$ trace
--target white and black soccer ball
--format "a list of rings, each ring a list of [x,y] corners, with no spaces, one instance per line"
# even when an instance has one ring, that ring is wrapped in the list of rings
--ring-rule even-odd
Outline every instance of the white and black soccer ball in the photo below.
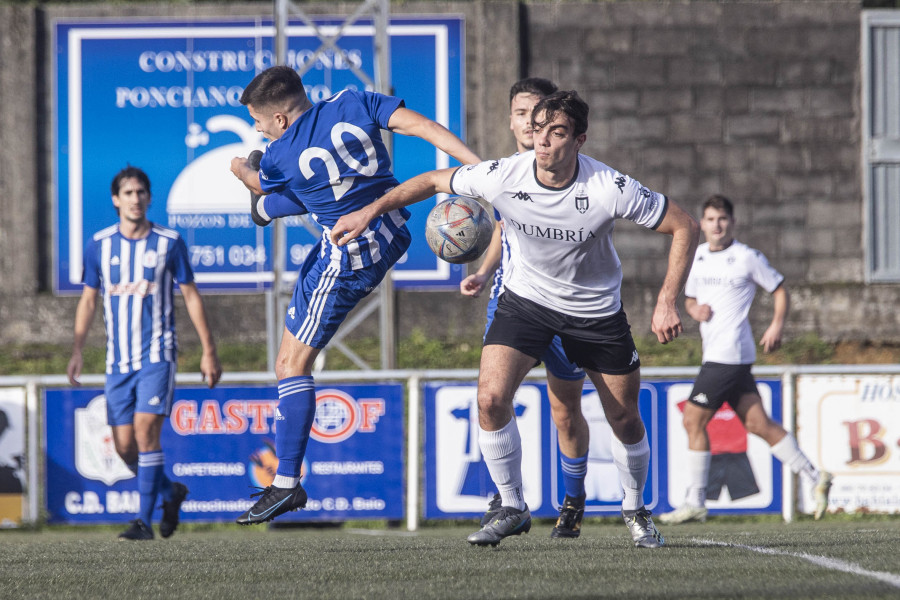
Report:
[[[425,230],[426,241],[433,252],[440,258],[448,262],[457,264],[474,261],[483,254],[489,245],[493,234],[494,223],[492,218],[476,199],[464,197],[451,197],[437,204],[428,215]]]

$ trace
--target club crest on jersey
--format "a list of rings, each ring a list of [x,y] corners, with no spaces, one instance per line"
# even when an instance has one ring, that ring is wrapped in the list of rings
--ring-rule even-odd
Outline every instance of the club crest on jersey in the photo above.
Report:
[[[144,252],[142,262],[143,267],[148,268],[155,268],[158,263],[158,253],[154,250],[148,250]]]
[[[589,199],[586,195],[584,196],[580,196],[576,195],[575,200],[575,206],[579,213],[584,213],[588,210],[589,206]]]

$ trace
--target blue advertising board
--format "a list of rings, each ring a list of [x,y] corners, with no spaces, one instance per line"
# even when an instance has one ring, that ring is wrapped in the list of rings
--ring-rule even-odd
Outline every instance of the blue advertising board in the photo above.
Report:
[[[474,383],[434,382],[424,385],[425,435],[425,519],[477,517],[486,510],[488,500],[496,491],[478,446],[477,389]],[[781,511],[781,466],[772,457],[765,442],[747,434],[727,405],[717,414],[709,430],[714,463],[724,466],[741,465],[749,468],[722,469],[710,477],[708,505],[712,514],[777,513]],[[651,448],[650,470],[644,492],[644,505],[656,513],[667,512],[681,504],[686,490],[686,479],[681,467],[688,446],[679,408],[690,392],[692,381],[643,381],[640,388],[639,407]],[[564,497],[557,433],[550,414],[546,382],[525,382],[519,389],[513,402],[522,443],[523,485],[526,502],[534,516],[555,517]],[[623,495],[617,469],[613,462],[610,444],[612,433],[593,385],[585,384],[581,407],[590,429],[585,515],[606,516],[619,514]],[[781,389],[780,380],[758,380],[758,385],[766,409],[777,421],[781,412]]]
[[[404,392],[401,384],[337,385],[317,390],[317,413],[302,470],[303,485],[309,496],[306,509],[281,516],[278,521],[340,521],[354,519],[401,519],[404,515]],[[204,387],[177,387],[172,412],[164,427],[161,442],[165,453],[167,474],[191,490],[182,508],[182,520],[189,522],[230,521],[253,505],[252,488],[270,486],[278,464],[274,450],[275,409],[278,402],[276,387],[222,386],[211,390]],[[106,416],[106,404],[102,389],[46,389],[44,399],[46,462],[46,507],[50,523],[94,524],[124,522],[133,518],[138,508],[137,479],[116,454]]]
[[[55,167],[53,175],[56,195],[55,288],[60,294],[81,291],[82,251],[89,236],[117,220],[110,198],[110,182],[117,171],[129,164],[143,168],[150,176],[153,198],[148,218],[178,230],[185,239],[199,286],[211,291],[250,291],[266,289],[272,285],[272,227],[259,228],[250,220],[248,191],[230,172],[230,159],[266,146],[238,98],[255,74],[275,64],[274,25],[266,19],[147,22],[123,19],[103,22],[55,22]],[[393,93],[405,100],[407,106],[437,121],[464,139],[464,58],[462,17],[391,19],[389,30]],[[327,50],[302,77],[309,96],[316,103],[341,90],[367,87],[353,70],[374,74],[374,25],[360,19],[344,30],[339,51]],[[423,235],[414,235],[412,247],[393,271],[397,287],[455,287],[463,275],[462,267],[440,261],[428,248]],[[455,164],[452,159],[420,139],[398,135],[394,137],[394,172],[401,181],[425,171]],[[319,239],[319,228],[307,217],[285,218],[287,237],[285,281],[293,281],[300,264]],[[303,69],[321,43],[311,26],[293,21],[288,25],[287,65]],[[411,230],[422,231],[430,204],[412,207]],[[322,17],[313,21],[323,34],[334,36],[344,21]]]

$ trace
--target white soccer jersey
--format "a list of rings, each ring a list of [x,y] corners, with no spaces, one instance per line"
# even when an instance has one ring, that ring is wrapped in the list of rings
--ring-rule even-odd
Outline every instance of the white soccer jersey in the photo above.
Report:
[[[735,240],[728,248],[717,252],[710,251],[708,242],[698,247],[685,290],[685,295],[711,307],[712,313],[710,320],[699,323],[703,347],[703,362],[713,362],[725,364],[752,364],[756,357],[756,348],[748,316],[758,285],[771,294],[784,280],[784,276],[770,266],[766,258],[762,253]]]
[[[503,281],[505,288],[540,305],[568,315],[584,318],[597,318],[613,315],[620,309],[621,265],[612,243],[613,224],[617,218],[624,218],[649,228],[658,228],[666,212],[668,201],[664,195],[649,190],[633,179],[587,156],[579,155],[575,178],[567,187],[558,189],[545,187],[536,179],[534,152],[463,167],[454,173],[451,183],[453,193],[486,199],[503,215],[510,248],[510,261]]]

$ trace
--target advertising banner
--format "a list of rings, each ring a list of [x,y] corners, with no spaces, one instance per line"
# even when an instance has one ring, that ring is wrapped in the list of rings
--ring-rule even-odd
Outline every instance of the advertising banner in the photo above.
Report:
[[[302,484],[310,497],[306,509],[281,516],[278,521],[341,521],[351,519],[401,519],[404,515],[404,390],[401,384],[388,383],[365,385],[336,385],[318,389],[316,417],[302,470]],[[162,431],[167,476],[185,484],[191,490],[182,507],[182,521],[231,521],[254,504],[250,494],[272,483],[277,466],[274,450],[275,410],[279,402],[275,387],[221,386],[211,390],[202,386],[176,388],[173,410]],[[46,454],[46,494],[48,517],[50,523],[113,523],[131,520],[138,509],[137,479],[116,454],[107,420],[103,389],[46,389],[44,399]]]
[[[477,388],[472,383],[434,382],[425,385],[425,518],[459,518],[480,516],[486,509],[488,500],[496,492],[478,445]],[[522,443],[523,484],[526,503],[534,516],[549,517],[557,515],[564,496],[557,436],[550,414],[546,383],[527,382],[520,386],[513,402]],[[588,459],[586,514],[617,514],[621,508],[622,491],[610,451],[610,431],[595,388],[586,384],[581,405],[590,426],[591,440]],[[646,507],[653,509],[659,502],[661,460],[658,455],[660,437],[657,391],[652,385],[642,384],[639,403],[652,451],[649,477],[644,496]]]
[[[25,466],[26,448],[26,399],[25,388],[0,388],[0,527],[15,527],[21,524],[25,512],[24,497],[26,482]]]
[[[425,434],[425,518],[461,518],[481,516],[495,490],[478,445],[476,386],[470,383],[432,382],[424,386]],[[781,511],[781,468],[768,451],[767,443],[748,435],[727,405],[717,414],[709,430],[714,454],[708,506],[712,514],[777,513]],[[692,381],[644,381],[640,385],[639,406],[651,449],[650,469],[644,493],[645,506],[656,513],[666,512],[682,504],[686,488],[683,458],[687,450],[687,438],[682,425],[680,408],[690,392]],[[523,484],[526,503],[534,516],[555,517],[565,496],[557,434],[550,415],[546,382],[528,382],[521,385],[513,401],[522,443]],[[619,515],[623,493],[611,451],[612,432],[595,389],[586,383],[582,399],[582,410],[590,427],[585,515],[601,516]],[[781,380],[758,380],[758,386],[766,408],[776,421],[781,419]]]
[[[829,503],[832,510],[851,512],[900,512],[900,377],[889,375],[798,375],[797,380],[797,441],[817,466],[832,473],[834,477]],[[812,513],[813,506],[808,504],[800,508]],[[809,491],[805,490],[802,498],[808,498]]]
[[[152,202],[148,214],[150,220],[174,228],[184,237],[200,287],[220,291],[257,291],[270,287],[272,280],[272,227],[256,227],[249,215],[249,192],[230,172],[230,160],[267,144],[239,100],[245,86],[260,72],[274,64],[274,26],[270,20],[153,21],[121,19],[99,22],[59,21],[54,24],[55,54],[55,152],[54,186],[56,190],[55,287],[62,294],[81,290],[83,248],[91,235],[116,221],[109,184],[117,171],[130,164],[145,169],[151,181]],[[437,18],[391,18],[389,29],[393,94],[404,99],[407,107],[430,117],[464,139],[464,78],[463,21],[460,17]],[[342,90],[370,88],[359,73],[374,81],[374,25],[362,18],[344,29],[337,45],[316,58],[302,78],[311,101],[319,102]],[[392,274],[397,287],[457,286],[463,268],[437,260],[421,235],[414,235],[412,245]],[[402,181],[427,170],[450,166],[453,160],[419,138],[394,135],[394,174]],[[292,282],[306,255],[318,245],[321,231],[311,218],[286,217],[287,245],[285,279]],[[287,65],[305,70],[321,42],[312,26],[293,20],[288,26]],[[344,19],[317,17],[314,22],[323,35],[336,36]],[[411,229],[422,231],[430,206],[426,203],[412,207]]]

